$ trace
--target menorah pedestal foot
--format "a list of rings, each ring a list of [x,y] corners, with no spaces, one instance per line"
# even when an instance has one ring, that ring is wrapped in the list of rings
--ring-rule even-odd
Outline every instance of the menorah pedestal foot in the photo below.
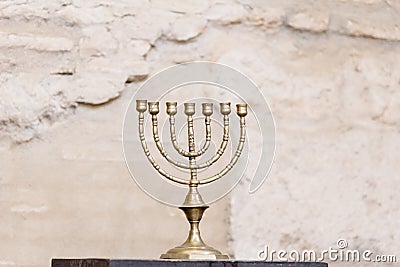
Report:
[[[200,260],[212,260],[229,259],[228,255],[224,255],[219,251],[211,247],[206,245],[202,247],[191,247],[183,246],[183,245],[172,249],[161,255],[160,259],[177,259]]]
[[[204,212],[208,207],[207,205],[202,205],[200,206],[185,206],[179,207],[185,214],[190,224],[190,228],[189,235],[186,241],[181,245],[169,250],[164,254],[161,255],[160,259],[179,259],[208,260],[229,259],[228,255],[224,255],[219,251],[205,244],[202,239],[200,235],[199,224],[201,219]]]

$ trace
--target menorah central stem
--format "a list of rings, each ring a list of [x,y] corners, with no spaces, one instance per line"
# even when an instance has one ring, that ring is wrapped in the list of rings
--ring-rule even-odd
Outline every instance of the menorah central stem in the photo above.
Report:
[[[190,114],[187,118],[188,126],[188,141],[189,153],[194,152],[195,152],[195,144],[194,135],[193,118]],[[189,157],[190,177],[190,186],[197,186],[198,182],[197,175],[197,170],[198,169],[194,168],[196,164],[196,158],[195,156],[191,156]]]
[[[185,107],[184,111],[187,116],[188,132],[188,142],[189,154],[194,154],[195,152],[194,128],[193,125],[193,116],[195,113],[195,103],[185,103],[184,106]],[[197,177],[197,169],[195,168],[196,162],[196,158],[194,155],[189,157],[190,178],[189,185],[191,187],[197,187],[198,183],[199,183]]]

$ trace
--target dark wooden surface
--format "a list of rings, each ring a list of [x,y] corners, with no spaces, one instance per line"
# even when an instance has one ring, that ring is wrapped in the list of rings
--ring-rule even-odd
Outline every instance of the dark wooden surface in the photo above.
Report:
[[[51,266],[54,267],[328,267],[328,263],[316,262],[275,262],[253,261],[239,261],[231,260],[209,261],[193,261],[171,260],[124,260],[102,259],[53,259]]]

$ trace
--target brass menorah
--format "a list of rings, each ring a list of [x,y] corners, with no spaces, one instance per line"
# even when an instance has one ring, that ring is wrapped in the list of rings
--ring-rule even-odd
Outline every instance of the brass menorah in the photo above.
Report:
[[[246,132],[245,125],[245,117],[247,114],[247,104],[237,104],[236,112],[240,119],[240,138],[235,152],[231,158],[230,162],[218,173],[204,179],[199,179],[197,171],[208,167],[215,163],[223,155],[229,140],[229,115],[231,111],[230,103],[220,103],[220,112],[223,116],[223,137],[219,148],[213,157],[201,164],[196,164],[196,158],[204,154],[210,146],[211,138],[211,116],[213,113],[213,103],[202,103],[202,113],[205,117],[205,125],[206,137],[205,142],[201,149],[196,151],[194,137],[193,116],[195,113],[195,103],[184,103],[184,112],[187,117],[188,141],[188,150],[181,148],[178,144],[175,131],[175,116],[177,113],[177,102],[166,102],[166,111],[169,116],[170,130],[171,141],[175,150],[181,155],[189,159],[188,163],[179,162],[171,158],[164,149],[159,137],[157,115],[159,112],[159,102],[147,102],[147,100],[136,100],[136,109],[138,112],[138,119],[139,123],[138,128],[142,148],[149,161],[158,173],[173,182],[188,186],[189,190],[183,203],[179,208],[184,212],[190,225],[190,231],[187,239],[183,244],[172,249],[161,255],[162,259],[228,259],[228,256],[223,254],[219,251],[205,244],[200,235],[199,224],[204,212],[209,206],[206,205],[198,191],[199,186],[214,182],[222,177],[230,171],[239,159],[244,146]],[[147,110],[147,104],[152,120],[152,132],[155,144],[163,157],[170,163],[180,168],[186,169],[190,171],[190,178],[187,180],[169,174],[158,165],[152,156],[147,146],[144,133],[144,114]]]

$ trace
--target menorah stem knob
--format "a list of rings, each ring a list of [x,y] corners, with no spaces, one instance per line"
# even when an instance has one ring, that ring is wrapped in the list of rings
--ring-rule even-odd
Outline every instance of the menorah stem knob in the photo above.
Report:
[[[199,192],[198,191],[197,184],[191,186],[189,183],[189,191],[186,196],[185,199],[185,200],[182,206],[185,207],[201,206],[205,206],[205,204]]]

